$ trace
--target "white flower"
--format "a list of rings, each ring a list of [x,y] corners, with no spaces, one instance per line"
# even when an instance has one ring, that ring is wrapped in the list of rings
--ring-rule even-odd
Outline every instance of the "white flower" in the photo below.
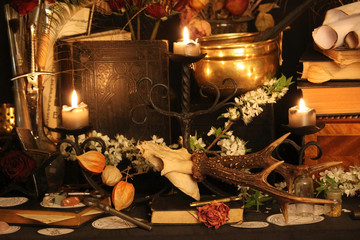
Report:
[[[233,135],[231,135],[230,138],[226,138],[222,139],[217,143],[221,148],[222,154],[220,154],[224,156],[227,155],[237,156],[246,154],[245,142],[237,137],[236,137]]]
[[[206,146],[206,145],[203,141],[203,139],[201,138],[196,139],[196,136],[191,136],[190,134],[190,139],[192,139],[193,143],[192,150],[200,149],[201,148],[205,148]]]
[[[284,84],[279,84],[283,79],[273,79],[266,81],[263,87],[258,88],[255,90],[246,92],[246,93],[239,97],[235,97],[234,100],[235,104],[238,105],[238,108],[231,108],[225,113],[221,116],[233,120],[238,119],[241,115],[245,125],[251,122],[253,118],[257,116],[263,112],[263,110],[260,105],[263,105],[269,103],[276,103],[277,100],[284,96],[288,89]],[[274,90],[268,95],[266,88],[278,89],[279,90]]]
[[[215,127],[211,127],[211,128],[207,134],[207,136],[210,136],[215,134],[216,127],[215,129]]]
[[[360,189],[360,168],[357,166],[350,166],[348,171],[346,171],[342,168],[333,168],[319,173],[321,182],[321,184],[325,186],[325,190],[331,186],[335,183],[342,190],[343,194],[345,194],[348,196],[355,196]]]
[[[284,181],[282,182],[276,183],[274,184],[276,188],[282,190],[286,188],[287,186],[286,182]]]

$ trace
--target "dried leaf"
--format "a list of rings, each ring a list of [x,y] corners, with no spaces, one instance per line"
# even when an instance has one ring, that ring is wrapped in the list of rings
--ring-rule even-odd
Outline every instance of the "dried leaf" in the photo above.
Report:
[[[266,13],[270,11],[274,8],[279,8],[279,6],[275,3],[267,3],[259,5],[259,8],[258,9],[260,13]]]
[[[260,12],[257,17],[255,21],[255,25],[258,31],[262,32],[263,31],[274,26],[274,20],[271,14],[265,13]]]

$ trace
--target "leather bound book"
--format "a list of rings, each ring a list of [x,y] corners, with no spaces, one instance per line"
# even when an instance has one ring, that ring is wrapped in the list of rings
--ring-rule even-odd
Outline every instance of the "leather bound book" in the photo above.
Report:
[[[150,108],[136,108],[146,101],[148,102],[148,96],[151,86],[147,80],[137,87],[137,80],[146,77],[152,80],[152,85],[159,84],[169,86],[168,61],[166,54],[168,47],[167,41],[158,40],[152,41],[88,41],[68,39],[57,43],[56,49],[61,76],[59,83],[60,94],[59,98],[61,105],[71,105],[71,94],[74,85],[80,99],[89,106],[90,123],[95,130],[111,137],[117,134],[122,134],[129,138],[140,140],[148,139],[154,134],[165,139],[166,141],[170,139],[170,119]],[[153,102],[160,108],[164,110],[169,110],[169,99],[163,96],[167,93],[162,87],[153,89],[152,98]]]
[[[156,224],[198,224],[200,223],[197,218],[197,207],[190,207],[190,203],[194,201],[192,198],[182,193],[175,193],[177,194],[166,196],[158,196],[153,199],[151,203],[151,223]],[[227,223],[234,223],[239,222],[243,220],[243,213],[244,209],[243,206],[242,201],[234,201],[225,203],[230,208],[229,217]],[[204,196],[200,201],[204,201],[215,200],[209,196]]]

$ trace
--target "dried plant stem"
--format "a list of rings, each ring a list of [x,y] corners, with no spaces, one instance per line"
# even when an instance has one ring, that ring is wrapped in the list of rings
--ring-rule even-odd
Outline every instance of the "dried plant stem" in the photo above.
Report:
[[[252,14],[253,12],[258,5],[263,1],[261,0],[257,0],[251,8],[250,11]]]
[[[121,171],[121,173],[124,173],[126,175],[125,180],[127,183],[127,179],[130,178],[132,179],[133,176],[140,175],[146,173],[147,173],[147,171],[132,173],[134,174],[129,174],[129,172],[131,169],[131,168],[129,165],[127,168]]]
[[[87,35],[89,36],[91,33],[91,29],[93,18],[94,13],[96,4],[97,2],[97,0],[94,0],[93,4],[92,5],[91,10],[90,17],[87,30]]]
[[[131,22],[132,18],[130,20],[129,17],[128,13],[126,13],[127,19],[129,19],[128,21],[122,29],[122,31],[124,30],[127,25],[129,25],[130,33],[131,31],[132,39],[134,39],[135,41],[136,38],[134,30]]]
[[[141,22],[140,15],[137,15],[137,40],[141,40]]]
[[[211,149],[215,144],[230,128],[234,123],[234,121],[230,121],[229,119],[227,126],[224,129],[214,140],[206,149],[207,151]]]
[[[150,40],[155,40],[155,39],[157,35],[158,30],[160,25],[161,19],[158,19],[156,22],[151,35]]]
[[[137,16],[144,10],[149,6],[146,6],[144,7],[137,12],[136,12],[130,19],[128,14],[126,11],[126,14],[128,21],[123,27],[121,30],[123,31],[129,24],[129,26],[130,30],[134,40],[135,39],[136,39],[135,33],[132,25],[131,21]],[[140,29],[139,27],[138,29]]]

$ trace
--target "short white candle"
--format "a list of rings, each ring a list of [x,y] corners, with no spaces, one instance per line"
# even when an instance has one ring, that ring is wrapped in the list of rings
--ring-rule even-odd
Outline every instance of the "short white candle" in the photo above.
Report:
[[[316,125],[316,114],[315,110],[310,108],[306,107],[305,102],[301,98],[299,105],[300,106],[295,106],[290,108],[288,112],[289,116],[289,127],[295,128],[307,126]]]
[[[78,106],[77,101],[77,97],[76,92],[74,89],[72,96],[72,106],[70,107],[66,105],[63,105],[62,112],[62,124],[64,128],[69,129],[79,129],[83,127],[85,127],[89,125],[89,114],[88,107],[85,103],[81,102]]]
[[[200,44],[192,40],[190,40],[189,35],[188,29],[185,26],[183,34],[183,41],[181,42],[174,42],[173,46],[173,50],[174,54],[178,54],[188,56],[199,56],[200,54]]]

